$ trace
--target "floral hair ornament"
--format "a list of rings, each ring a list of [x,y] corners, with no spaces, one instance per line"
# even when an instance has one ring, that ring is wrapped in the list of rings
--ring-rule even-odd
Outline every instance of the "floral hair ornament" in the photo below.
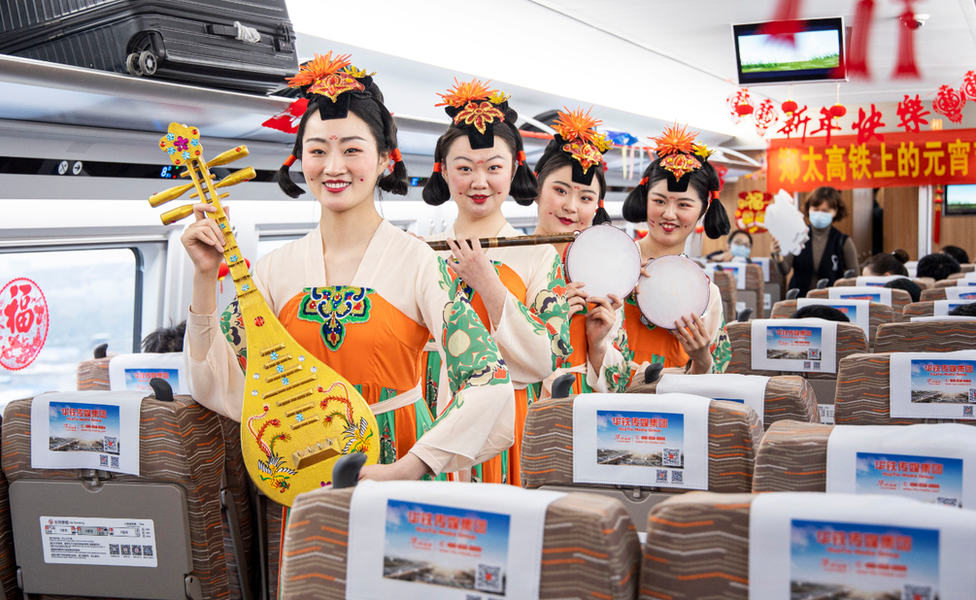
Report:
[[[572,181],[584,185],[591,185],[595,167],[603,163],[603,154],[613,146],[604,134],[598,133],[594,128],[603,122],[591,116],[589,109],[585,114],[580,107],[575,112],[564,107],[565,112],[557,111],[557,119],[551,126],[557,132],[554,141],[555,147],[573,159],[572,168]]]
[[[375,73],[367,73],[351,65],[349,61],[350,55],[338,55],[333,59],[331,51],[324,56],[315,53],[313,60],[301,66],[298,74],[288,80],[288,86],[300,89],[304,97],[316,105],[323,120],[347,118],[351,93],[365,93],[366,88],[372,83],[372,77]]]
[[[668,190],[674,192],[686,192],[689,181],[685,176],[703,167],[711,153],[707,146],[694,140],[698,132],[688,133],[686,125],[679,129],[676,122],[673,126],[666,127],[662,135],[651,139],[656,143],[655,153],[661,161],[660,166],[668,172]]]
[[[453,126],[466,131],[472,149],[492,148],[494,144],[494,124],[504,122],[510,96],[500,91],[488,88],[488,82],[482,82],[476,79],[462,83],[455,80],[455,85],[444,94],[437,93],[444,100],[435,107],[444,106],[446,112],[453,122]]]

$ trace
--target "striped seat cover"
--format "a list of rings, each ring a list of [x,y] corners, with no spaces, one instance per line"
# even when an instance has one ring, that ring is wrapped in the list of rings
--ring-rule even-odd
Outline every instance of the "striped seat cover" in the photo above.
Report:
[[[874,347],[876,352],[941,352],[976,349],[976,321],[932,321],[930,322],[913,322],[893,323],[879,327]]]
[[[940,280],[935,283],[935,289],[942,289],[948,287],[955,287],[959,284],[958,279],[947,279],[945,280]]]
[[[616,488],[597,484],[573,484],[573,397],[567,398],[552,398],[535,403],[529,408],[524,432],[521,462],[523,488],[537,488],[544,485],[567,485],[581,488]],[[758,416],[752,409],[731,401],[711,401],[708,422],[709,490],[721,492],[741,492],[751,490],[754,458],[761,434]]]
[[[794,491],[826,492],[826,480],[827,441],[834,426],[792,421],[780,421],[768,429],[757,452],[753,492]]]
[[[737,291],[735,278],[731,272],[715,271],[712,276],[712,280],[718,288],[721,295],[724,314],[727,323],[735,321],[736,317],[736,312],[735,308],[737,300]]]
[[[10,512],[8,481],[6,475],[0,470],[0,584],[6,600],[20,600],[23,596],[17,583],[16,564],[14,552],[13,535]],[[5,445],[4,453],[8,452]],[[2,419],[0,419],[0,426],[2,426]]]
[[[911,303],[904,308],[903,314],[906,321],[910,322],[912,317],[929,317],[934,316],[934,301],[921,301],[923,302]]]
[[[749,509],[755,494],[720,494],[708,492],[699,492],[670,498],[652,508],[647,522],[647,538],[643,550],[639,594],[640,600],[661,600],[670,599],[747,600],[749,578]]]
[[[192,549],[193,575],[199,579],[205,599],[217,599],[229,596],[224,542],[219,525],[222,519],[219,493],[225,458],[225,447],[221,422],[217,415],[185,396],[177,396],[173,402],[158,401],[151,397],[143,400],[140,421],[140,477],[124,474],[113,474],[113,480],[120,482],[134,482],[150,480],[155,483],[172,483],[182,487],[186,495]],[[5,408],[2,432],[2,469],[10,483],[22,480],[78,480],[78,472],[74,470],[36,470],[31,468],[31,399],[13,401]]]
[[[907,291],[899,289],[891,289],[892,304],[891,308],[896,322],[903,320],[902,314],[905,306],[912,302],[911,296]],[[807,297],[812,298],[816,298],[829,299],[829,290],[823,289],[821,290],[812,290],[808,292]]]
[[[956,422],[976,425],[976,421],[968,420],[890,418],[890,363],[888,354],[857,354],[842,361],[838,376],[835,404],[835,423],[839,425],[904,425],[922,423]],[[916,323],[916,325],[927,325],[932,323]]]
[[[622,504],[616,500],[592,494],[571,493],[551,503],[546,512],[539,600],[574,599],[631,600],[636,597],[641,551],[635,527]],[[349,509],[353,489],[331,490],[321,489],[298,496],[291,511],[284,543],[284,558],[281,571],[282,597],[291,600],[345,600],[345,591]]]
[[[883,304],[871,302],[869,305],[869,329],[870,339],[874,340],[876,336],[877,328],[883,324],[895,322],[893,308]],[[797,300],[787,300],[776,303],[773,307],[770,318],[788,318],[797,310]]]
[[[731,323],[726,326],[726,330],[729,336],[732,355],[725,372],[752,375],[774,376],[782,374],[776,371],[753,370],[751,366],[752,362],[751,353],[751,323]],[[837,349],[836,353],[838,365],[843,358],[852,354],[867,352],[867,343],[863,331],[855,325],[850,323],[838,323],[837,330]],[[836,379],[836,375],[829,373],[808,373],[807,379]]]
[[[920,296],[920,302],[931,302],[939,300],[946,300],[947,298],[944,288],[937,288],[933,289],[923,290]]]
[[[77,382],[77,390],[82,391],[108,390],[110,385],[109,378],[109,362],[111,357],[99,358],[101,359],[92,358],[82,361],[78,365],[76,372]]]
[[[819,416],[815,392],[805,378],[794,376],[775,376],[770,379],[765,390],[763,425],[767,431],[773,423],[783,420],[794,420],[806,422],[819,422]],[[646,384],[635,380],[627,390],[627,393],[656,393],[657,382]]]

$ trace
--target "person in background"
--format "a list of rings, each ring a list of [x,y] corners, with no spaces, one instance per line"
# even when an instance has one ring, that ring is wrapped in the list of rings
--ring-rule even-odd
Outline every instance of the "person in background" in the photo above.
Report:
[[[847,315],[838,309],[827,305],[810,305],[799,309],[792,314],[789,319],[818,318],[832,321],[843,322],[851,322]]]
[[[186,320],[173,327],[161,327],[146,336],[142,341],[142,352],[147,353],[165,353],[182,352],[186,325]]]
[[[709,262],[731,262],[737,259],[741,261],[749,262],[753,241],[751,235],[746,231],[736,230],[727,237],[728,247],[726,250],[721,250],[710,253],[706,257]]]
[[[841,221],[848,213],[839,190],[828,187],[818,187],[808,197],[804,205],[804,212],[807,216],[810,224],[810,238],[798,256],[782,256],[778,242],[773,238],[771,248],[771,256],[778,269],[784,276],[793,270],[793,274],[788,287],[799,289],[801,298],[821,279],[828,279],[830,285],[843,276],[845,271],[852,268],[857,270],[858,265],[856,248],[852,240],[833,226],[832,223]]]
[[[952,245],[949,245],[942,247],[941,252],[954,258],[961,265],[970,263],[970,259],[968,253],[963,249],[957,246]]]
[[[918,263],[916,272],[918,278],[931,278],[937,281],[945,280],[952,274],[960,273],[961,269],[960,263],[950,255],[942,253],[933,253],[921,258]]]
[[[958,306],[949,311],[948,316],[955,316],[976,317],[976,302]]]
[[[901,278],[887,282],[883,287],[894,289],[901,289],[907,291],[912,299],[912,302],[919,302],[922,289],[916,282],[908,278]]]
[[[909,274],[905,265],[909,257],[906,251],[898,249],[891,253],[883,253],[874,255],[863,265],[861,276],[886,276],[899,275],[907,277]]]

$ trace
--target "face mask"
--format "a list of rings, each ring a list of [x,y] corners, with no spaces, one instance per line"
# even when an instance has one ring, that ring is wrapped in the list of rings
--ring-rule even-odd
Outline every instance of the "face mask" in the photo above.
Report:
[[[731,254],[735,257],[744,258],[749,257],[751,252],[751,248],[743,244],[731,244],[730,248]]]
[[[829,227],[833,219],[833,215],[831,213],[811,210],[809,213],[809,219],[812,226],[817,229],[823,229]]]

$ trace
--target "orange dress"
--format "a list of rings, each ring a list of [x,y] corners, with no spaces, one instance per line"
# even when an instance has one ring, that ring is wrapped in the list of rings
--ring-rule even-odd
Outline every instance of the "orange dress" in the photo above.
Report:
[[[473,469],[473,478],[486,482],[520,485],[519,463],[524,421],[530,405],[536,400],[539,384],[553,373],[571,353],[569,342],[568,304],[565,298],[565,282],[562,275],[562,264],[554,248],[545,246],[485,249],[486,255],[494,264],[499,277],[509,294],[499,323],[492,324],[479,294],[471,295],[471,304],[484,323],[490,323],[490,330],[509,369],[515,389],[515,442],[507,452]],[[442,367],[439,376],[437,365],[429,360],[426,375],[429,404],[437,406],[437,413],[442,412],[446,395]],[[506,223],[495,237],[509,237],[521,234]],[[428,239],[456,238],[453,227],[441,234]],[[449,259],[450,251],[440,255]],[[436,399],[429,396],[436,392]]]

